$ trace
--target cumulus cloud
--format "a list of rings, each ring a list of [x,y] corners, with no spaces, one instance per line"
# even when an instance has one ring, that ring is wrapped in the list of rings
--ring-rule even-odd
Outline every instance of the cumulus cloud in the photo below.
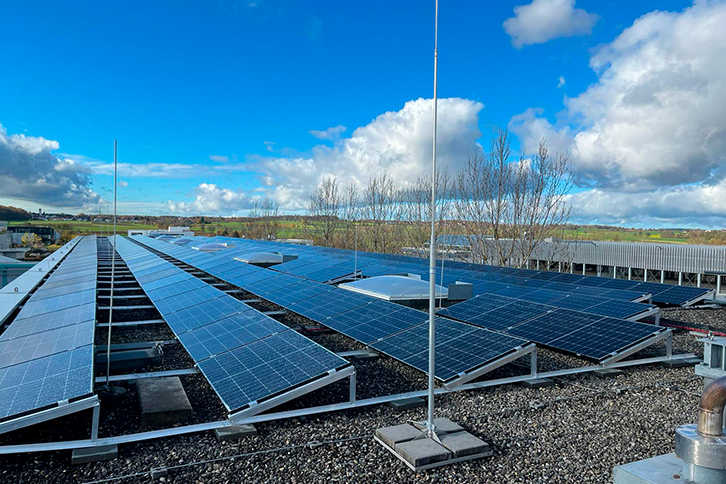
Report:
[[[584,191],[570,196],[573,207],[572,219],[577,222],[620,223],[624,220],[640,223],[667,223],[679,226],[722,226],[726,213],[726,180],[712,185],[690,185],[674,187],[665,187],[642,193],[618,192],[595,189]]]
[[[303,156],[281,157],[260,157],[253,163],[263,185],[260,196],[268,196],[279,202],[286,210],[305,210],[310,190],[326,177],[334,176],[342,183],[357,183],[364,186],[371,176],[386,172],[395,180],[404,184],[414,182],[419,175],[430,170],[431,157],[433,112],[431,99],[418,99],[407,102],[400,110],[383,113],[364,126],[357,128],[349,137],[338,139],[332,146],[320,144]],[[479,113],[485,106],[475,101],[458,98],[439,99],[438,166],[457,169],[462,166],[469,151],[480,149],[476,141],[481,135],[478,126]],[[230,205],[218,204],[223,189],[204,184],[197,187],[194,209],[224,207],[230,212],[248,207],[250,202],[243,192],[224,192]],[[191,204],[169,202],[172,211],[190,211]],[[206,205],[205,196],[212,200],[211,205]],[[341,126],[334,128],[342,132]]]
[[[275,142],[269,141],[265,141],[263,142],[268,152],[273,152],[274,150],[274,148]]]
[[[222,188],[214,184],[204,183],[197,186],[194,191],[194,200],[190,202],[186,202],[168,201],[168,207],[171,212],[181,213],[202,214],[225,214],[230,215],[236,213],[240,210],[248,208],[251,206],[253,200],[244,192]]]
[[[91,188],[91,171],[87,166],[72,159],[60,158],[52,153],[59,148],[59,142],[39,137],[27,136],[23,134],[8,135],[7,130],[0,124],[0,197],[40,203],[56,207],[73,208],[80,208],[96,204],[100,198]]]
[[[561,88],[561,87],[565,86],[566,82],[564,76],[560,76],[558,80],[557,88]]]
[[[674,205],[691,196],[688,206],[699,203],[704,214],[713,210],[707,205],[725,194],[713,188],[722,186],[726,161],[726,117],[722,114],[726,101],[726,65],[723,61],[723,53],[726,48],[726,2],[697,2],[682,12],[652,12],[641,17],[609,44],[603,46],[591,57],[590,66],[598,74],[598,81],[577,97],[565,99],[565,110],[554,124],[543,117],[541,110],[530,109],[512,118],[509,128],[518,135],[526,151],[533,150],[541,138],[545,137],[560,150],[569,149],[579,186],[598,188],[589,196],[600,201],[606,193],[610,200],[625,201],[625,192],[637,193],[646,202],[629,205],[649,209],[654,213],[667,213],[681,209]],[[584,195],[573,200],[584,203]],[[720,204],[726,204],[726,198],[720,198]]]
[[[308,132],[315,137],[322,140],[335,141],[348,129],[344,126],[340,125],[335,127],[331,127],[327,129],[322,131],[315,130],[311,130]]]
[[[506,20],[503,25],[506,32],[512,39],[512,45],[516,48],[520,48],[526,45],[539,44],[557,38],[589,35],[599,18],[597,15],[589,13],[582,9],[575,8],[575,0],[533,0],[530,4],[514,7],[515,16]]]
[[[220,155],[210,155],[210,160],[220,163],[226,163],[230,160],[228,156]]]

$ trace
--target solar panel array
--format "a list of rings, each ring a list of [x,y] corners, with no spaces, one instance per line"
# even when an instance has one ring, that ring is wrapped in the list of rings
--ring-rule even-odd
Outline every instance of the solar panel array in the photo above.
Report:
[[[200,257],[196,251],[146,237],[134,237],[140,242],[147,246],[251,292],[289,310],[381,351],[419,370],[427,371],[427,365],[423,364],[421,358],[427,358],[428,339],[412,338],[410,344],[403,346],[400,342],[401,333],[416,335],[427,331],[428,316],[420,311],[348,291],[314,281],[248,265],[230,260],[227,254],[223,257],[206,254],[210,257]],[[436,345],[437,359],[435,378],[448,383],[459,376],[473,371],[490,361],[498,359],[527,344],[526,340],[501,334],[455,321],[438,318],[442,321],[437,330],[443,332]],[[463,353],[448,335],[458,333],[475,342]],[[227,262],[220,264],[219,259]]]
[[[603,347],[609,351],[603,354],[600,347],[586,351],[564,344],[564,339],[553,345],[547,333],[557,330],[544,328],[549,324],[557,325],[556,320],[546,319],[537,324],[543,334],[538,336],[531,333],[515,335],[567,352],[598,360],[623,350],[643,340],[642,331],[649,331],[645,338],[661,333],[662,329],[647,325],[631,326],[628,318],[635,319],[650,312],[654,307],[649,304],[635,303],[620,299],[595,296],[590,291],[593,287],[579,286],[576,291],[566,292],[539,287],[533,281],[527,285],[513,285],[485,282],[478,287],[496,289],[491,293],[486,293],[443,310],[438,314],[485,328],[510,334],[511,328],[551,311],[562,309],[575,314],[582,320],[595,320],[622,321],[620,336]],[[406,311],[412,311],[411,318],[422,318],[420,312],[379,300],[374,304],[362,305],[369,297],[354,293],[344,293],[335,287],[299,278],[300,282],[294,283],[289,274],[266,270],[268,275],[259,274],[254,277],[256,281],[264,280],[267,293],[258,295],[374,348],[378,340],[413,327],[404,315]],[[145,237],[144,241],[161,251],[184,252],[177,249],[170,248],[170,244]],[[552,280],[571,274],[540,273],[538,279],[556,285]],[[587,328],[588,336],[605,341],[608,335],[598,333],[595,326]],[[229,249],[214,255],[219,259],[230,259]],[[458,311],[465,311],[470,307],[472,314],[463,317]],[[600,331],[611,331],[610,326],[603,325]],[[391,355],[405,362],[405,355]],[[279,279],[281,286],[271,290]],[[486,302],[485,308],[476,307]],[[442,380],[444,375],[436,375]]]
[[[705,296],[709,293],[708,289],[686,286],[681,286],[544,271],[540,271],[466,263],[447,260],[444,275],[444,285],[458,280],[473,283],[476,295],[508,287],[519,286],[579,293],[585,293],[592,287],[591,294],[612,299],[631,301],[640,299],[650,294],[654,303],[670,305],[681,305]],[[357,269],[366,277],[388,274],[415,273],[428,278],[428,261],[424,259],[400,255],[360,252],[356,255],[353,251],[323,247],[294,245],[271,241],[257,241],[227,237],[213,237],[210,242],[225,242],[232,246],[223,252],[230,256],[255,251],[276,251],[299,256],[296,260],[273,266],[275,270],[323,282],[352,274]],[[440,282],[440,274],[435,281]]]
[[[246,407],[254,402],[269,398],[280,392],[326,375],[331,371],[347,366],[348,362],[282,324],[204,282],[128,239],[119,238],[116,249],[146,294],[161,314],[230,412]],[[220,261],[209,254],[195,253],[195,259],[203,265]]]
[[[74,241],[74,247],[26,302],[14,320],[0,336],[0,419],[5,419],[62,402],[92,394],[93,380],[97,251],[96,236],[87,236]]]
[[[659,334],[666,329],[651,325],[628,321],[604,315],[559,308],[549,305],[532,302],[522,302],[514,299],[496,295],[481,295],[444,309],[439,313],[454,319],[526,339],[553,348],[600,361],[644,340]]]

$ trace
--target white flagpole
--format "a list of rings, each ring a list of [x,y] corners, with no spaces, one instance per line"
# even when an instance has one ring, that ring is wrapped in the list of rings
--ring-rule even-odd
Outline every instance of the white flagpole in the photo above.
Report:
[[[115,271],[115,260],[116,232],[117,200],[117,140],[114,140],[114,198],[113,237],[114,243],[112,247],[111,283],[109,305],[109,319],[107,343],[107,357],[106,380],[106,388],[109,388],[110,368],[111,338],[112,330],[113,299],[114,293]]]
[[[434,72],[433,119],[432,185],[431,200],[431,218],[429,284],[429,346],[428,391],[428,418],[426,424],[426,432],[430,438],[435,435],[434,416],[434,384],[435,362],[435,296],[436,286],[435,282],[436,262],[435,232],[436,212],[436,165],[437,157],[436,153],[437,143],[437,65],[438,27],[438,0],[435,0],[435,27]]]

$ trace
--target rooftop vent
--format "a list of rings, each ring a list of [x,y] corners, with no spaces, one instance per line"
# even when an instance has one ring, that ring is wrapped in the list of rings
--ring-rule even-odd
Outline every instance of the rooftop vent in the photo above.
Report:
[[[235,260],[246,263],[266,267],[277,264],[282,263],[284,259],[282,254],[271,252],[249,252],[236,257]]]
[[[205,243],[191,248],[203,252],[209,252],[211,253],[220,251],[225,249],[229,246],[225,243]]]
[[[363,279],[348,283],[340,284],[338,287],[351,291],[386,300],[399,302],[428,300],[429,296],[429,282],[418,278],[396,275],[386,275]],[[444,287],[436,285],[435,293],[436,299],[443,299],[448,297],[448,290]]]

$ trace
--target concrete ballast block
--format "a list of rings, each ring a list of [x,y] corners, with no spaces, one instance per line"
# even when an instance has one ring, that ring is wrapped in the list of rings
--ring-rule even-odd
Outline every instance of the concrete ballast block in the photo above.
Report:
[[[462,457],[470,455],[481,454],[489,451],[489,445],[482,440],[466,431],[462,431],[439,436],[442,445],[445,447],[451,452],[454,458]]]
[[[219,428],[214,430],[214,432],[218,442],[222,442],[234,440],[238,440],[242,438],[255,436],[257,435],[257,431],[254,425],[248,424],[243,425],[238,425]]]
[[[382,428],[376,430],[376,436],[389,447],[394,448],[397,444],[413,440],[421,435],[421,431],[409,424],[402,424],[394,426]]]
[[[419,467],[436,462],[444,461],[450,458],[451,454],[446,448],[429,438],[421,438],[423,439],[414,440],[397,444],[395,447],[396,452],[411,465],[415,467]]]
[[[426,401],[422,398],[418,397],[413,397],[411,398],[406,398],[389,402],[388,401],[387,405],[395,410],[399,411],[403,411],[411,409],[416,408],[422,407],[426,405]]]
[[[434,421],[435,431],[438,436],[445,434],[464,431],[465,429],[448,418],[435,418]],[[425,430],[425,422],[413,424],[421,430]]]
[[[520,383],[527,388],[537,389],[552,386],[554,385],[554,381],[550,379],[546,378],[536,378],[532,379],[525,380]]]
[[[162,378],[154,378],[142,379],[138,381],[138,395],[141,414],[141,426],[165,426],[181,422],[191,417],[193,410],[182,385],[179,377],[164,377]]]
[[[605,368],[599,369],[592,372],[597,376],[601,378],[605,378],[617,376],[624,374],[624,371],[619,369],[613,368]]]
[[[72,450],[71,463],[74,464],[80,464],[110,460],[115,459],[118,455],[118,445],[108,445],[106,446],[101,446],[77,449]]]

